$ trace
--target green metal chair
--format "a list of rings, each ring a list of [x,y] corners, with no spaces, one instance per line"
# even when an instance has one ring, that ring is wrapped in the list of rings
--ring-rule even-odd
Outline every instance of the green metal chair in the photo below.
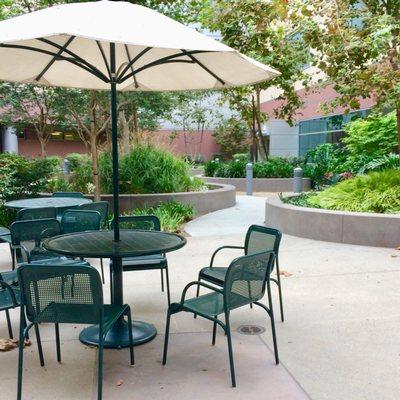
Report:
[[[18,288],[12,283],[17,279],[13,271],[9,271],[0,273],[0,311],[5,311],[9,336],[13,340],[13,333],[9,311],[20,306],[20,292]]]
[[[104,305],[101,280],[98,271],[90,266],[76,266],[61,267],[54,265],[38,265],[34,266],[26,264],[17,269],[21,292],[21,305],[19,341],[18,384],[17,400],[22,400],[23,344],[27,334],[32,327],[36,327],[41,323],[55,323],[55,328],[57,359],[61,363],[61,354],[59,324],[65,323],[82,324],[99,324],[98,379],[98,400],[102,399],[103,350],[105,336],[120,318],[126,316],[130,325],[132,321],[129,305]],[[134,366],[133,340],[131,330],[129,330],[130,350],[130,363]],[[38,341],[40,362],[44,367],[44,359],[39,336]],[[29,323],[25,329],[23,322],[26,314]],[[67,282],[64,277],[68,277]]]
[[[96,230],[100,230],[101,224],[101,215],[99,211],[95,211],[76,209],[65,210],[62,215],[61,222],[61,230],[63,234]],[[102,262],[101,267],[102,282],[105,283],[104,274],[104,270]]]
[[[52,197],[63,197],[80,198],[84,198],[84,194],[80,192],[54,192],[52,195]]]
[[[85,261],[69,259],[57,253],[51,252],[42,247],[42,240],[51,237],[61,234],[61,226],[57,219],[37,219],[39,220],[16,221],[10,226],[11,236],[11,243],[14,254],[13,270],[18,265],[25,263],[45,263],[61,265],[70,265],[72,264],[87,265]]]
[[[100,213],[101,217],[101,229],[109,229],[110,225],[109,214],[109,203],[106,201],[96,201],[98,202],[87,203],[83,204],[78,207],[79,210],[86,210],[97,211]],[[103,283],[105,282],[104,277],[104,269],[103,260],[101,257],[100,261],[102,274]]]
[[[243,256],[233,260],[228,268],[222,288],[218,288],[199,281],[195,281],[188,284],[183,291],[180,303],[172,303],[168,308],[163,357],[163,366],[167,360],[170,321],[171,315],[183,311],[190,312],[213,322],[212,344],[215,345],[217,324],[221,326],[226,334],[227,338],[232,386],[236,386],[231,334],[230,325],[230,311],[253,303],[265,309],[270,317],[276,365],[279,361],[270,285],[270,274],[273,269],[275,256],[273,251],[267,251]],[[189,288],[198,284],[212,291],[211,292],[194,298],[186,299],[186,294]],[[269,308],[259,302],[264,295],[267,286]],[[225,322],[217,317],[221,314],[225,316]]]
[[[161,287],[163,293],[164,291],[164,279],[163,272],[165,270],[168,306],[170,303],[170,292],[168,268],[167,258],[166,258],[165,254],[157,254],[155,255],[132,257],[126,257],[122,259],[122,267],[124,272],[132,271],[153,270],[159,269],[161,273]],[[130,229],[151,230],[160,231],[161,227],[160,220],[155,215],[148,215],[144,216],[120,216],[119,223],[121,229]],[[112,260],[110,266],[110,276],[112,276]],[[112,286],[110,290],[113,290]]]
[[[81,205],[76,209],[80,210],[97,211],[100,213],[101,217],[101,228],[104,229],[108,229],[109,227],[109,203],[106,201],[96,201],[98,202],[86,203]]]
[[[17,218],[16,219],[20,221],[23,220],[27,220],[46,219],[51,218],[55,219],[57,215],[56,208],[52,207],[41,207],[39,208],[27,208],[19,210],[17,214]]]
[[[243,249],[245,255],[251,254],[263,251],[273,250],[275,254],[275,261],[277,277],[276,279],[271,277],[270,280],[277,284],[279,295],[281,321],[284,322],[284,317],[281,285],[279,265],[279,248],[282,236],[280,230],[258,225],[251,225],[246,234],[244,246],[223,246],[218,248],[213,254],[209,266],[201,269],[199,273],[198,280],[202,280],[207,281],[218,286],[223,286],[227,271],[227,267],[218,267],[214,266],[214,260],[218,252],[224,249]],[[200,287],[198,285],[197,294],[199,296]]]

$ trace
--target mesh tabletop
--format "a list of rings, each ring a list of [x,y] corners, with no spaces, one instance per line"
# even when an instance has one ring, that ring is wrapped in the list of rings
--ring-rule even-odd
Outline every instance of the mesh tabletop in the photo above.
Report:
[[[10,234],[10,230],[4,227],[1,227],[0,225],[0,236],[8,235]]]
[[[114,233],[111,229],[101,231],[92,231],[62,235],[47,239],[43,243],[44,247],[48,250],[69,256],[102,258],[125,257],[147,255],[164,253],[176,250],[182,247],[186,244],[186,239],[180,235],[156,231],[128,230],[120,230],[120,242],[114,242]]]
[[[12,201],[5,203],[5,207],[12,209],[34,208],[51,207],[57,208],[76,207],[88,203],[93,202],[89,199],[82,198],[58,197],[44,197],[40,198],[36,198],[17,200]]]

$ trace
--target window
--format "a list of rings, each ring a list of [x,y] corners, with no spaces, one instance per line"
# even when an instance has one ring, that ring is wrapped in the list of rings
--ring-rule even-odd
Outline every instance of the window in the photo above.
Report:
[[[323,143],[340,143],[345,133],[342,127],[347,123],[358,118],[364,118],[368,115],[368,110],[362,110],[354,112],[345,115],[343,114],[309,120],[299,122],[299,155],[302,156],[306,155],[307,151]]]
[[[79,136],[76,132],[68,132],[56,131],[51,133],[51,140],[64,141],[79,141],[81,140]]]

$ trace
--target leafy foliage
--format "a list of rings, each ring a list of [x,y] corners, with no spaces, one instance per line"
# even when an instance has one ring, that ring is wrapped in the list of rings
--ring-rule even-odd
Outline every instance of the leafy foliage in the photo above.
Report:
[[[400,170],[384,170],[386,171],[372,172],[366,175],[357,176],[339,183],[309,197],[307,201],[309,205],[327,209],[336,210],[384,213],[400,213]]]
[[[346,125],[345,128],[347,134],[343,139],[351,159],[355,159],[362,155],[373,157],[383,156],[395,151],[397,146],[397,133],[396,118],[394,113],[390,113],[383,116],[372,115],[365,119],[358,119]]]
[[[183,223],[187,222],[193,218],[195,212],[193,206],[179,202],[175,201],[161,203],[154,207],[146,207],[141,209],[137,209],[132,212],[136,215],[156,215],[160,219],[161,225],[162,230],[170,232],[181,232]]]
[[[36,196],[39,192],[44,191],[48,182],[51,178],[59,169],[60,160],[56,157],[35,159],[30,160],[18,155],[6,153],[0,153],[0,178],[1,182],[0,189],[0,225],[7,225],[12,221],[13,213],[5,209],[4,204],[7,201]]]
[[[120,193],[159,193],[182,192],[193,190],[199,190],[203,185],[201,180],[189,176],[188,165],[182,160],[163,150],[150,146],[141,146],[133,148],[127,155],[120,157],[119,175],[120,189]],[[94,189],[91,185],[91,158],[85,155],[68,157],[71,161],[71,169],[70,190],[81,191],[85,193],[90,192]],[[101,154],[99,158],[99,167],[101,174],[100,184],[102,193],[112,193],[112,162],[111,155],[107,152]]]
[[[293,176],[293,169],[298,166],[303,165],[304,161],[300,158],[292,158],[270,157],[268,160],[257,162],[253,164],[253,174],[254,178],[288,178]],[[246,175],[247,156],[234,159],[229,162],[222,162],[218,159],[210,161],[205,164],[205,175],[212,177],[235,178],[244,178]]]

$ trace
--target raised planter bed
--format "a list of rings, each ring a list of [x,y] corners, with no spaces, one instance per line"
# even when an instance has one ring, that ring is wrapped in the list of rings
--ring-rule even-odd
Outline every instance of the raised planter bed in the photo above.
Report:
[[[122,194],[119,196],[120,202],[120,212],[128,212],[133,209],[156,205],[161,202],[166,202],[174,200],[182,203],[189,204],[193,206],[197,215],[202,215],[207,213],[234,206],[236,203],[236,190],[234,186],[230,185],[224,185],[210,184],[210,190],[194,192],[162,193],[152,194]],[[112,212],[113,202],[113,198],[112,194],[103,194],[101,200],[109,201],[111,213]],[[93,199],[93,195],[86,195],[85,197]],[[44,196],[50,194],[43,194]]]
[[[293,189],[293,178],[253,178],[253,191],[258,192],[291,192]],[[235,186],[237,191],[246,192],[246,178],[230,178],[208,177],[200,176],[206,183],[222,184],[226,184]],[[303,191],[309,191],[311,188],[311,180],[308,178],[303,178]]]
[[[325,241],[362,245],[384,247],[396,247],[400,245],[400,215],[394,214],[363,213],[357,212],[335,211],[312,208],[301,207],[283,203],[279,198],[274,197],[266,200],[265,223],[269,226],[274,227],[289,235]]]

